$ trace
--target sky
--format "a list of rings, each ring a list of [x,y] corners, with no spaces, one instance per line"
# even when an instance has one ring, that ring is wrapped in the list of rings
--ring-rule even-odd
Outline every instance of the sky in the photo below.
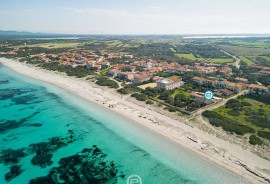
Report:
[[[221,34],[270,33],[270,0],[0,0],[0,30],[9,30],[51,33],[88,34]]]

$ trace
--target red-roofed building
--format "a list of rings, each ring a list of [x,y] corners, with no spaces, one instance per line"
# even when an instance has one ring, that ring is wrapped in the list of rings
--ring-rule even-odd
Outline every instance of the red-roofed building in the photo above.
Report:
[[[114,78],[118,76],[119,75],[117,74],[122,72],[118,69],[111,69],[108,74]]]
[[[134,77],[134,74],[130,72],[121,72],[117,74],[117,77],[122,80],[126,80],[133,81]]]
[[[204,78],[195,76],[194,78],[193,76],[193,81],[202,85],[204,83],[205,79]]]
[[[133,83],[142,83],[142,82],[150,80],[150,75],[148,74],[135,74],[134,76]]]
[[[239,77],[236,77],[235,80],[240,82],[247,83],[249,82],[248,79]]]
[[[269,89],[265,86],[254,84],[250,84],[248,87],[249,93],[258,94],[263,95],[269,92]]]

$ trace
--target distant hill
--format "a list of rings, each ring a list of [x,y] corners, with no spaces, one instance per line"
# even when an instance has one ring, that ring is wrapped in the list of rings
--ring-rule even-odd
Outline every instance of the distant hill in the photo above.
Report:
[[[68,36],[64,34],[60,34],[44,33],[37,33],[22,31],[23,32],[19,31],[8,31],[0,30],[0,38],[1,40],[10,39],[15,39],[32,38],[37,38],[52,37],[57,36],[55,37],[59,37]]]
[[[16,31],[6,31],[0,30],[0,34],[1,36],[8,35],[8,36],[13,35],[28,35],[41,34],[45,34],[43,33],[36,33],[28,32],[22,31],[24,32]]]

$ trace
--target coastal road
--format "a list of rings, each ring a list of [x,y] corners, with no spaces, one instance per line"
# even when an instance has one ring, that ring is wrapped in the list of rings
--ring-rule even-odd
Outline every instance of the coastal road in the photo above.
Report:
[[[210,125],[209,122],[208,122],[203,118],[202,113],[207,110],[212,110],[217,108],[226,104],[229,100],[237,98],[239,96],[243,95],[249,91],[245,90],[244,90],[239,93],[229,98],[225,99],[222,101],[215,104],[209,105],[204,108],[201,109],[193,114],[191,118],[197,117],[197,120],[208,126],[209,128],[215,131],[217,131],[213,128],[214,127]]]
[[[212,44],[209,44],[219,50],[227,55],[231,57],[235,60],[235,62],[231,64],[234,66],[238,69],[240,68],[240,62],[241,60],[235,56],[223,50]]]
[[[240,62],[241,60],[235,56],[221,49],[218,49],[221,51],[227,55],[228,55],[234,58],[235,60],[234,64],[233,62],[232,65],[235,66],[238,70],[240,67]]]
[[[229,100],[237,98],[239,96],[243,95],[248,92],[248,90],[244,90],[239,93],[226,99],[224,99],[220,102],[206,106],[206,107],[201,109],[193,114],[197,115],[202,114],[202,112],[206,111],[207,110],[212,110],[217,108],[221,106],[226,104]]]

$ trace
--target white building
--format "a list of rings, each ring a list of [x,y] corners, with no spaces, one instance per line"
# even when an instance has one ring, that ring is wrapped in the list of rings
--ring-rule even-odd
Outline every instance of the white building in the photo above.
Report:
[[[184,83],[181,78],[163,78],[158,81],[157,82],[157,86],[159,89],[163,89],[170,90],[180,87],[184,85]]]

